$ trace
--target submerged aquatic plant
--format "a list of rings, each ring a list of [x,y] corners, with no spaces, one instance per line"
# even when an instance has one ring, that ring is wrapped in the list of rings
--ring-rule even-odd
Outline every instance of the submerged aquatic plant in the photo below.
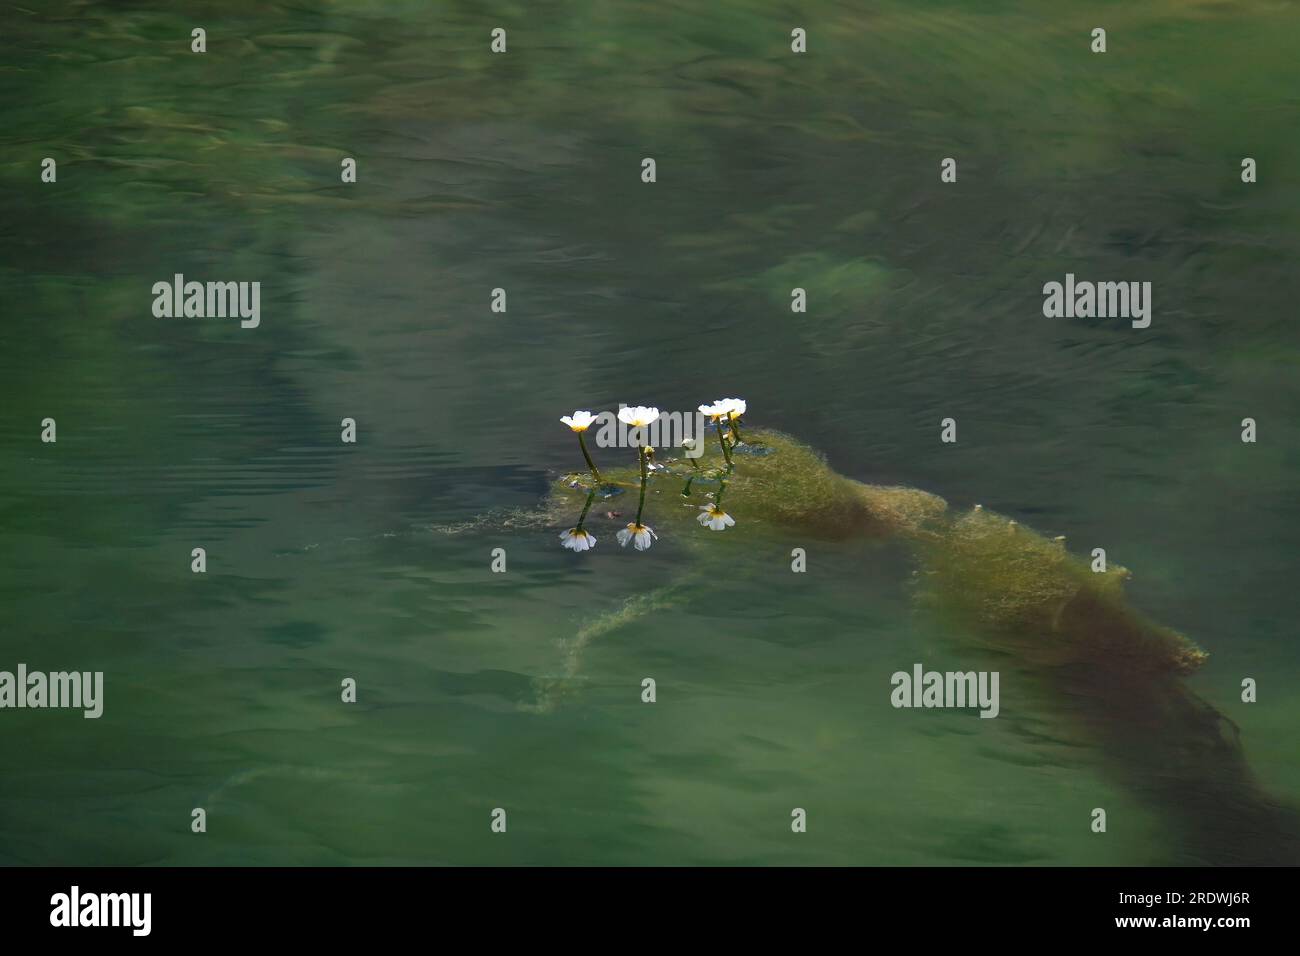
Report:
[[[707,597],[719,575],[735,575],[736,561],[762,562],[789,545],[792,531],[800,541],[894,541],[915,567],[909,588],[916,604],[944,626],[956,646],[1002,658],[1030,699],[1043,705],[1061,732],[1090,742],[1119,778],[1163,815],[1180,824],[1191,854],[1212,863],[1293,864],[1300,856],[1300,815],[1280,804],[1255,778],[1232,720],[1181,680],[1205,663],[1206,653],[1184,634],[1153,621],[1128,602],[1123,589],[1130,572],[1112,562],[1102,569],[1067,549],[1066,543],[980,505],[956,510],[940,497],[915,488],[866,484],[835,471],[821,453],[789,435],[747,427],[747,454],[732,473],[726,470],[722,450],[730,444],[703,443],[699,460],[675,474],[719,482],[710,505],[697,509],[678,501],[657,518],[661,533],[726,524],[726,501],[738,491],[745,501],[746,527],[759,547],[737,550],[703,535],[690,535],[697,564],[585,624],[567,643],[563,678],[538,686],[538,711],[552,710],[580,671],[582,654],[594,639],[645,615]],[[562,480],[554,483],[546,514],[576,506],[578,491]],[[620,544],[641,537],[647,547],[657,536],[638,521],[619,532]],[[637,476],[624,467],[609,477],[629,489]],[[1225,804],[1234,808],[1230,818],[1215,816]]]

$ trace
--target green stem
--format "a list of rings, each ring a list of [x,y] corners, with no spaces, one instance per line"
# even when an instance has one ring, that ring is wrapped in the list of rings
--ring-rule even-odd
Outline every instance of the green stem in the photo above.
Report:
[[[597,485],[601,484],[603,480],[591,457],[585,444],[585,430],[577,432],[582,452]]]
[[[641,520],[645,499],[647,480],[647,461],[644,446],[641,446],[638,450],[640,462],[641,483],[640,498],[635,523],[639,528],[641,525]]]
[[[577,522],[575,530],[582,530],[585,519],[596,494],[596,489],[593,488],[589,493],[586,502]]]
[[[724,493],[725,493],[727,484],[725,479],[720,481],[720,486],[715,498],[714,506],[717,510],[721,510],[722,501]]]
[[[688,479],[681,493],[682,497],[690,497],[690,490],[695,477],[693,474]]]
[[[739,428],[738,419],[729,419],[729,424],[734,440],[736,444],[743,443]]]
[[[723,432],[721,419],[717,419],[716,424],[719,440],[727,466],[728,474],[732,471],[733,467],[731,455]]]

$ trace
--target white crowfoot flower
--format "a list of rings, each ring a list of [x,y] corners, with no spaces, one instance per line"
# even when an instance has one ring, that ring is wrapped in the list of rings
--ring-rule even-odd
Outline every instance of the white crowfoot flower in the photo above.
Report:
[[[726,415],[729,420],[734,420],[744,415],[747,409],[747,404],[745,400],[737,398],[722,399],[715,403],[715,406],[724,407]]]
[[[618,412],[619,420],[632,427],[643,427],[649,425],[659,418],[660,412],[657,407],[635,406],[622,407]]]
[[[574,412],[572,416],[562,416],[560,421],[569,427],[575,432],[582,432],[588,429],[591,425],[597,421],[599,416],[593,414],[589,411],[579,410]]]
[[[712,530],[721,531],[736,524],[733,517],[713,504],[700,506],[701,514],[697,516],[697,520],[704,526]]]
[[[632,522],[617,532],[616,536],[620,545],[625,547],[629,541],[633,542],[636,550],[648,550],[658,535],[649,527]]]
[[[572,528],[558,535],[563,547],[578,552],[583,552],[594,548],[597,540],[594,535],[582,528]]]

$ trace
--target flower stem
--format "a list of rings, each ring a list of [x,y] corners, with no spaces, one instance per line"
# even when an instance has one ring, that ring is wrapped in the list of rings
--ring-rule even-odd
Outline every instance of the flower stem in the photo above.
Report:
[[[682,492],[681,493],[682,497],[690,497],[690,490],[695,477],[693,474],[687,480]]]
[[[743,443],[743,439],[740,433],[738,419],[729,419],[729,424],[735,444]]]
[[[585,432],[580,430],[577,434],[582,452],[597,485],[601,484],[603,480],[591,457],[585,444]]]
[[[641,519],[644,505],[647,481],[647,462],[644,445],[638,448],[640,464],[641,483],[640,498],[635,523],[639,528],[641,525]]]
[[[721,419],[717,419],[716,424],[719,440],[727,466],[728,474],[732,471],[733,467],[731,455],[723,432]]]
[[[576,530],[582,530],[585,519],[596,494],[596,490],[594,487],[589,493],[583,509],[577,521]]]
[[[719,510],[721,510],[722,501],[724,493],[725,493],[727,484],[725,479],[721,479],[719,489],[715,497],[714,507]]]

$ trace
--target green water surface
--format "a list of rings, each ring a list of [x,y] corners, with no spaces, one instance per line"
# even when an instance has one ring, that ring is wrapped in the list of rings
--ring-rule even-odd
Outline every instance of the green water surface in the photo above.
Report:
[[[890,708],[891,672],[990,666],[912,605],[910,554],[895,545],[753,537],[750,557],[691,599],[630,621],[587,646],[578,689],[549,713],[534,710],[537,680],[562,672],[566,637],[633,596],[692,575],[691,551],[669,535],[644,555],[616,547],[617,520],[595,515],[596,551],[572,556],[547,528],[505,529],[476,515],[537,504],[553,475],[582,465],[561,414],[633,402],[683,410],[727,394],[746,397],[752,421],[799,435],[849,477],[925,488],[963,509],[977,502],[1133,568],[1132,602],[1212,653],[1191,686],[1235,722],[1260,782],[1281,801],[1300,802],[1299,590],[1300,338],[1300,8],[1264,2],[589,2],[9,3],[0,30],[0,527],[0,668],[104,671],[105,712],[0,710],[0,862],[15,864],[1128,864],[1200,862],[1077,736],[1004,682],[1001,717]],[[1153,323],[1043,318],[1041,287],[1067,274],[1153,283]],[[153,317],[151,285],[173,277],[261,281],[261,324]],[[809,551],[807,574],[790,573],[790,548]],[[808,314],[790,313],[792,287],[808,290]],[[508,30],[508,54],[489,52],[492,28]],[[357,158],[359,182],[340,183],[342,158]],[[958,159],[958,182],[940,183],[942,158]],[[808,53],[790,52],[792,28],[808,30]],[[958,420],[958,443],[939,442],[944,417]],[[208,573],[190,573],[192,548],[206,548]],[[58,183],[39,181],[45,156],[58,159]],[[355,446],[339,441],[343,417],[359,423]],[[1108,29],[1108,52],[1089,52],[1095,26]],[[1242,678],[1258,681],[1258,703],[1240,702]],[[1258,183],[1240,182],[1244,156],[1258,161]],[[1108,810],[1108,833],[1090,832],[1094,807]],[[207,29],[207,54],[189,51],[194,27]],[[192,808],[207,809],[207,833],[190,832]],[[808,810],[807,833],[790,832],[794,807]],[[489,830],[495,807],[508,810],[507,834]],[[657,703],[641,703],[642,678],[657,680]],[[658,182],[641,182],[642,158],[656,158]],[[344,677],[358,681],[358,702],[340,702]],[[1239,440],[1244,417],[1258,421],[1256,444]],[[508,290],[508,312],[488,310],[496,287]],[[488,568],[495,547],[507,549],[507,573]],[[45,417],[57,420],[57,443],[40,442]]]

